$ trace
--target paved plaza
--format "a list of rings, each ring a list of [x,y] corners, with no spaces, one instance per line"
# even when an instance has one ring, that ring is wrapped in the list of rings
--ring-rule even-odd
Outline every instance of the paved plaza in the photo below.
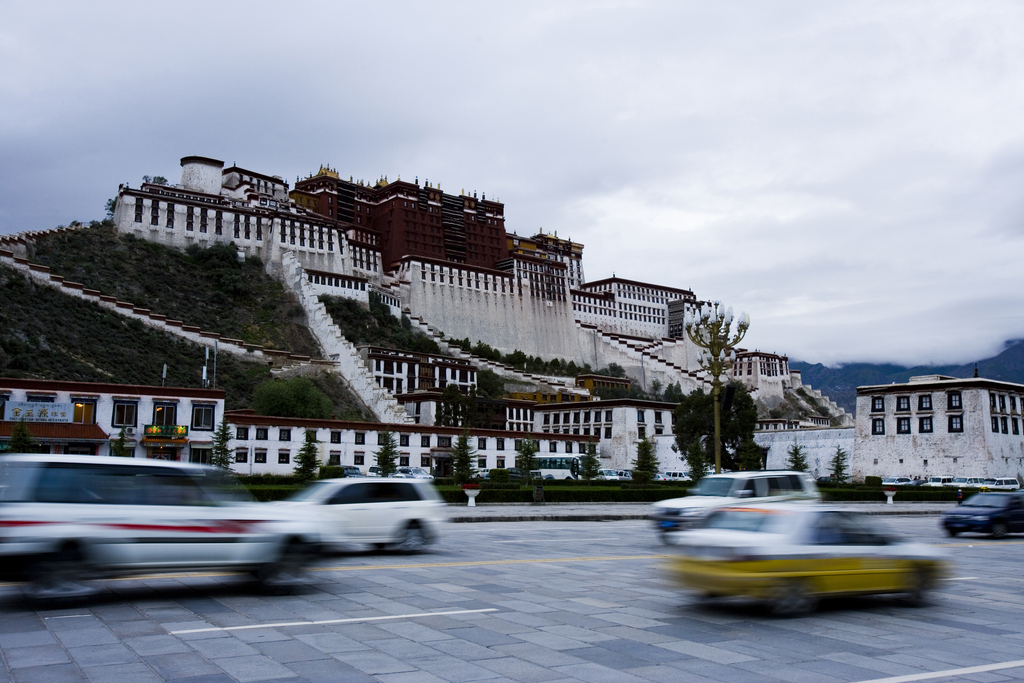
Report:
[[[384,681],[388,683],[486,681],[633,681],[838,682],[935,680],[1003,681],[1024,679],[1023,536],[996,541],[981,537],[944,538],[935,515],[885,516],[879,521],[901,534],[948,548],[955,563],[954,576],[936,592],[929,606],[914,608],[888,597],[826,602],[812,617],[772,619],[760,605],[741,601],[701,604],[675,587],[662,571],[666,553],[647,522],[631,520],[596,522],[525,521],[450,524],[440,543],[424,554],[369,553],[356,549],[326,559],[311,574],[311,583],[288,594],[265,596],[232,575],[215,574],[105,581],[99,597],[60,610],[38,610],[22,601],[18,586],[0,586],[0,644],[6,681],[225,683],[231,681]]]

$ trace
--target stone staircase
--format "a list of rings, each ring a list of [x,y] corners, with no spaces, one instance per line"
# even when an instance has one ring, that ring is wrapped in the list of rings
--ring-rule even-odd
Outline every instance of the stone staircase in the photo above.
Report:
[[[702,371],[689,371],[657,355],[657,351],[664,347],[663,340],[651,340],[608,332],[586,323],[576,322],[576,327],[595,335],[596,339],[603,345],[606,352],[619,357],[618,364],[627,368],[641,365],[645,370],[663,375],[665,379],[664,385],[677,382],[685,389],[689,385],[700,386],[710,382],[710,378]]]
[[[371,373],[364,364],[355,346],[344,337],[304,275],[304,270],[296,257],[288,251],[282,254],[282,275],[286,286],[295,293],[307,317],[309,329],[318,342],[329,363],[328,369],[341,377],[352,391],[375,416],[381,423],[413,423],[412,419],[390,391],[378,386]]]
[[[25,274],[38,284],[60,290],[64,294],[88,301],[122,316],[134,319],[148,326],[200,345],[212,348],[253,361],[272,362],[276,364],[301,364],[318,365],[326,362],[286,351],[266,348],[261,345],[246,343],[242,340],[225,337],[219,333],[205,330],[197,326],[186,325],[183,321],[170,319],[166,316],[104,294],[98,290],[89,289],[80,283],[73,282],[51,272],[49,267],[31,263],[25,258],[17,256],[14,251],[0,245],[0,262]]]

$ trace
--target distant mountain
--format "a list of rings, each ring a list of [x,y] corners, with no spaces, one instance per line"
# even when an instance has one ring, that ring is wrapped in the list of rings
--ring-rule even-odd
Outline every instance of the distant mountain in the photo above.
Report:
[[[790,361],[790,369],[801,370],[803,382],[819,390],[853,415],[855,408],[856,390],[858,386],[898,383],[906,382],[911,376],[937,374],[963,378],[972,377],[976,364],[979,376],[985,378],[1020,383],[1024,383],[1024,339],[1007,341],[1004,350],[994,357],[960,365],[939,365],[908,367],[892,364],[851,363],[832,368],[819,364],[811,364],[801,361]]]

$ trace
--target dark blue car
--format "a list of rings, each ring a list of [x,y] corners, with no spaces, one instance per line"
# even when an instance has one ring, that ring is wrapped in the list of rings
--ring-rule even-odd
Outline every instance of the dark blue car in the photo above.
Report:
[[[944,513],[942,523],[948,535],[955,536],[962,532],[971,532],[988,533],[994,538],[1000,538],[1009,533],[1024,532],[1024,493],[1006,493],[984,492],[971,496],[963,504]]]

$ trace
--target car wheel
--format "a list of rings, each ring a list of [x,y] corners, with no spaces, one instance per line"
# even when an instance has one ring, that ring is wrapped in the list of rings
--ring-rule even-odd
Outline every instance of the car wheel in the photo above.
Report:
[[[998,522],[993,524],[991,532],[991,537],[997,539],[1005,537],[1007,533],[1007,527],[1005,523]]]
[[[270,587],[285,586],[304,582],[303,573],[306,567],[313,559],[314,551],[312,545],[294,537],[288,541],[281,550],[276,560],[261,566],[255,577],[265,586]]]
[[[770,610],[774,615],[782,617],[792,617],[804,615],[813,611],[817,604],[817,599],[811,590],[808,582],[800,579],[793,579],[785,582],[778,587],[769,603]]]
[[[658,536],[661,543],[665,545],[672,545],[673,543],[670,536],[671,530],[659,530]]]
[[[404,529],[400,538],[395,542],[394,547],[398,550],[404,552],[411,553],[423,551],[430,544],[430,540],[417,522],[410,522]]]
[[[906,601],[913,606],[921,606],[927,603],[928,594],[934,583],[933,575],[931,571],[924,567],[916,567],[911,574],[906,595]]]
[[[959,533],[959,531],[955,529],[950,528],[946,528],[945,530],[947,535],[951,537],[956,537]]]
[[[94,588],[84,583],[85,563],[81,551],[75,546],[67,545],[58,551],[39,560],[32,567],[32,579],[25,588],[25,594],[31,600],[41,602],[56,602],[84,597],[95,592]]]

